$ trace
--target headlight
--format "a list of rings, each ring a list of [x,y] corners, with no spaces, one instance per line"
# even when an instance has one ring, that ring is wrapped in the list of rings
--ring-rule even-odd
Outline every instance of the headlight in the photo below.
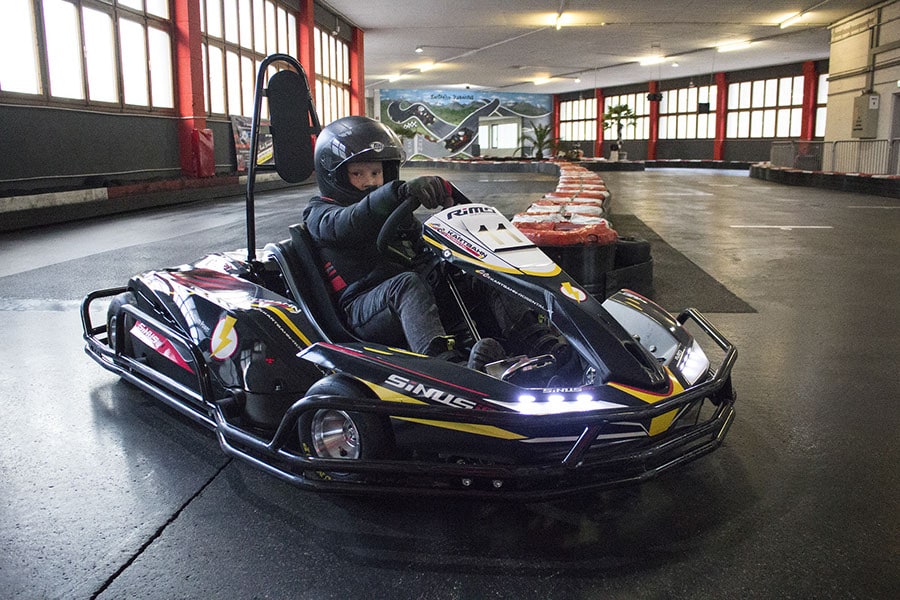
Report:
[[[694,340],[691,347],[685,349],[678,361],[677,367],[689,385],[693,385],[699,379],[708,371],[710,364],[709,360],[705,353],[696,341]]]
[[[502,403],[524,414],[556,414],[566,412],[575,412],[615,408],[621,408],[623,405],[596,399],[594,395],[586,391],[558,392],[554,391],[547,393],[530,393],[518,395],[517,402]]]

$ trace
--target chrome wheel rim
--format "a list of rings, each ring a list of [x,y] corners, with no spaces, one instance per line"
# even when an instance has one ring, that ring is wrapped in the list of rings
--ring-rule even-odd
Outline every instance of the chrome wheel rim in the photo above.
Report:
[[[311,437],[316,454],[321,458],[356,459],[360,458],[360,449],[358,433],[355,423],[346,412],[334,410],[321,410],[316,413],[311,424]]]

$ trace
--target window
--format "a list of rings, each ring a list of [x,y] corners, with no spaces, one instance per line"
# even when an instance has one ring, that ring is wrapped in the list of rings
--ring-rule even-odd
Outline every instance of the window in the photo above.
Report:
[[[0,90],[32,94],[39,94],[42,90],[39,76],[38,59],[32,0],[7,0],[4,7],[4,24],[0,38],[0,55],[4,56],[0,64]]]
[[[323,126],[339,118],[350,115],[350,91],[349,50],[347,44],[338,37],[330,34],[315,26],[314,37],[316,85],[315,84],[316,107]]]
[[[659,132],[659,139],[711,139],[715,137],[716,101],[716,86],[691,86],[662,92],[663,98],[660,103]]]
[[[818,90],[816,102],[815,126],[814,137],[824,137],[825,133],[826,117],[826,108],[828,96],[828,74],[820,74],[818,80]]]
[[[0,93],[41,95],[48,101],[77,102],[88,105],[112,105],[167,109],[174,108],[172,53],[172,25],[166,0],[7,0],[4,4],[4,18],[0,46],[4,58],[0,67]],[[47,65],[43,75],[41,64]]]
[[[607,97],[604,99],[604,113],[614,106],[625,105],[631,108],[636,117],[632,125],[625,126],[622,131],[622,140],[644,140],[649,139],[649,102],[646,98],[646,93],[634,93]],[[606,137],[611,140],[615,140],[618,133],[611,129],[607,129]]]
[[[802,123],[803,76],[796,76],[743,82],[730,84],[728,91],[728,109],[726,127],[727,138],[784,138],[800,136]]]
[[[209,114],[252,116],[257,69],[268,54],[279,53],[297,56],[297,22],[295,14],[274,0],[201,0],[201,30],[203,34],[203,67],[206,86],[205,108]]]
[[[597,139],[597,105],[596,98],[560,101],[560,141],[593,141]]]

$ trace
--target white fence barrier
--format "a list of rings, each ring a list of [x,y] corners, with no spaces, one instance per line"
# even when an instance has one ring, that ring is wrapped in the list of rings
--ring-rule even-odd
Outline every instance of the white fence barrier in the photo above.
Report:
[[[900,138],[891,140],[850,140],[826,142],[806,141],[795,141],[773,142],[770,151],[770,163],[775,166],[817,171],[832,171],[850,173],[861,173],[881,175],[900,175]]]

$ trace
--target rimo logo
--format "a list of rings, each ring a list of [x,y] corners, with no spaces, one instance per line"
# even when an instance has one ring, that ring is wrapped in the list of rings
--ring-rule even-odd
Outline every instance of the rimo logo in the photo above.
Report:
[[[429,387],[421,383],[396,374],[389,375],[385,383],[390,386],[408,393],[412,395],[442,403],[452,407],[471,409],[476,408],[476,402],[456,396],[438,388]]]
[[[449,220],[455,217],[459,217],[473,214],[486,213],[494,213],[498,212],[494,208],[485,206],[473,206],[466,208],[461,208],[448,213],[447,218]]]

